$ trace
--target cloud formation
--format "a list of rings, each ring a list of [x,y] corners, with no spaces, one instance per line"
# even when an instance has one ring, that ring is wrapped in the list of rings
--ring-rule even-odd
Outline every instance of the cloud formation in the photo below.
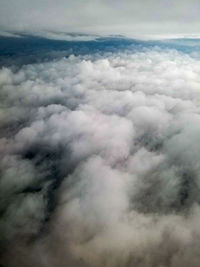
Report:
[[[134,52],[130,50],[120,52],[68,57],[44,63],[24,65],[18,70],[4,67],[0,70],[1,102],[0,124],[1,128],[0,151],[1,162],[0,197],[0,206],[2,217],[0,224],[2,262],[8,266],[20,267],[35,266],[98,266],[177,267],[190,266],[195,267],[199,265],[200,175],[200,149],[199,145],[200,134],[199,81],[200,65],[198,59],[174,50],[155,48]]]
[[[0,25],[1,31],[7,32],[19,31],[31,33],[32,32],[50,31],[61,32],[81,32],[106,35],[109,34],[122,34],[131,37],[136,37],[146,36],[151,37],[166,34],[164,35],[194,34],[198,34],[200,22],[199,17],[200,6],[199,1],[195,0],[188,1],[186,0],[167,1],[157,0],[129,0],[125,1],[115,0],[89,0],[85,1],[79,0],[74,1],[70,0],[59,0],[56,2],[52,0],[45,1],[37,0],[33,1],[27,0],[1,0],[0,7]]]

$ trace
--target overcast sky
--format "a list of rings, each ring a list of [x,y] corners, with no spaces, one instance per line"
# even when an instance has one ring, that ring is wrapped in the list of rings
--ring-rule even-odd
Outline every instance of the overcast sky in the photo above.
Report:
[[[120,34],[132,37],[143,35],[154,36],[198,34],[200,26],[200,1],[196,0],[106,0],[32,0],[0,0],[0,31],[22,31],[31,32],[50,31],[79,32],[97,34]]]

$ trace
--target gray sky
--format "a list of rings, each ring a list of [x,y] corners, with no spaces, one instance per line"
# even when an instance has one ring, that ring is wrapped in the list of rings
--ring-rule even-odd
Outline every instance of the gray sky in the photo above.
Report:
[[[200,27],[200,1],[196,0],[106,0],[31,0],[0,0],[0,31],[20,31],[33,32],[50,31],[79,32],[97,34],[121,34],[132,37],[137,36],[156,36],[198,34]]]

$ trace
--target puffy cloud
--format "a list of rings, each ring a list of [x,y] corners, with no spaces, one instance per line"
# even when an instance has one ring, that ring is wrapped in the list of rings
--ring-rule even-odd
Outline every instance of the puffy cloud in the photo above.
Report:
[[[0,204],[2,217],[0,225],[3,262],[9,266],[103,266],[173,266],[199,266],[199,221],[200,217],[199,204],[200,173],[199,146],[200,101],[199,80],[200,65],[198,59],[174,50],[154,48],[137,51],[128,51],[68,57],[44,63],[24,65],[18,70],[3,67],[0,71],[1,124],[0,155],[1,159]]]

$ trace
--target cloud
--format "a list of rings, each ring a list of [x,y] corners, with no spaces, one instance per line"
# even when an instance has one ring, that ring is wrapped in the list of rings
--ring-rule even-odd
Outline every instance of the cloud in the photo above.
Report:
[[[106,35],[111,34],[122,34],[130,37],[141,36],[150,36],[167,35],[171,34],[175,35],[184,34],[198,34],[199,30],[199,10],[200,8],[198,0],[193,0],[189,2],[186,0],[167,1],[155,0],[137,0],[133,1],[129,0],[125,2],[117,0],[111,0],[107,1],[103,0],[74,1],[68,0],[60,0],[56,2],[51,0],[47,1],[43,1],[37,0],[33,1],[21,0],[16,1],[12,0],[9,1],[1,0],[0,25],[2,31],[14,32],[18,31],[31,33],[32,32],[50,31],[61,32],[81,32]]]
[[[200,64],[198,59],[174,50],[155,48],[136,51],[122,51],[69,57],[41,63],[24,65],[18,69],[4,67],[0,70],[1,126],[0,151],[1,158],[0,203],[2,218],[0,223],[2,263],[9,266],[102,266],[164,266],[168,267],[189,266],[196,267],[199,263],[199,203],[200,172],[199,149],[199,129],[200,117],[199,102],[200,98],[199,83]]]

